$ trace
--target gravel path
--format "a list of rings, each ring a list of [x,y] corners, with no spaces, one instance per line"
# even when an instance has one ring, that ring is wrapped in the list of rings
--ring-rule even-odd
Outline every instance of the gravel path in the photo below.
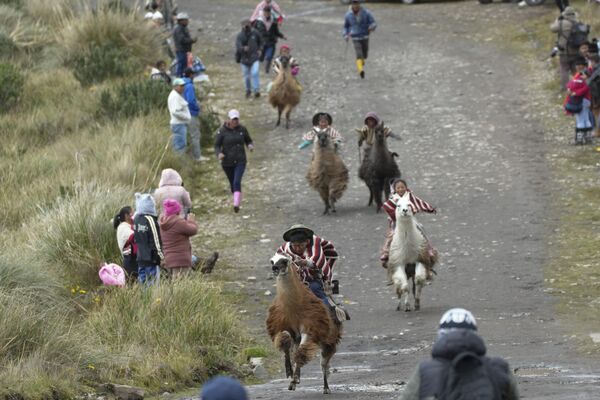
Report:
[[[516,7],[499,3],[488,9],[473,2],[419,4],[411,7],[390,3],[368,4],[380,24],[372,39],[366,79],[361,81],[355,73],[352,47],[345,53],[340,33],[345,8],[334,1],[282,2],[290,17],[283,27],[302,66],[300,78],[305,88],[301,104],[293,114],[292,129],[272,129],[277,115],[263,100],[244,102],[240,74],[233,64],[232,86],[240,93],[236,102],[242,113],[253,115],[252,124],[260,129],[256,158],[249,171],[250,195],[238,224],[263,233],[262,239],[248,240],[237,248],[249,265],[241,274],[259,277],[252,289],[261,299],[265,290],[275,291],[266,279],[268,260],[280,241],[281,232],[292,223],[303,222],[334,243],[343,256],[336,272],[352,321],[348,322],[339,352],[332,360],[334,371],[330,379],[334,399],[396,399],[418,362],[429,355],[439,317],[449,307],[462,306],[474,312],[490,354],[504,356],[517,371],[522,397],[534,399],[596,399],[600,381],[595,362],[577,355],[566,329],[554,316],[552,297],[544,291],[543,270],[547,255],[546,235],[554,228],[549,202],[553,186],[544,161],[544,141],[534,118],[524,118],[527,92],[524,69],[480,33],[472,21],[497,21],[518,11]],[[354,128],[360,125],[363,114],[374,109],[404,140],[390,142],[410,187],[420,196],[438,207],[439,214],[419,217],[442,256],[435,282],[423,290],[422,311],[414,313],[395,312],[397,302],[391,288],[385,285],[385,271],[379,267],[378,253],[386,226],[385,216],[366,207],[369,192],[357,176],[358,163]],[[296,150],[302,133],[309,129],[311,116],[320,109],[332,113],[335,125],[346,138],[342,154],[351,172],[351,183],[334,216],[321,217],[323,207],[316,192],[310,191],[304,177],[311,154]],[[241,18],[250,14],[252,3],[245,1],[180,0],[181,6],[201,21],[204,34],[223,51],[223,63],[234,63],[231,48]],[[301,399],[322,398],[319,362],[313,362],[305,369],[303,382],[295,392],[288,392],[283,370],[272,381],[250,388],[252,399]],[[257,327],[264,320],[266,308],[256,318]]]

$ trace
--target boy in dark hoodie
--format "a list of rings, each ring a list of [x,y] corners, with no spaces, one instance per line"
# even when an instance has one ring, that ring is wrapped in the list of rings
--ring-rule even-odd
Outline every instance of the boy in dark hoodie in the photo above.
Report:
[[[160,274],[160,265],[164,257],[163,255],[155,202],[153,198],[150,194],[144,194],[136,193],[136,214],[134,220],[134,238],[138,248],[137,256],[138,272],[138,281],[143,284],[152,285],[159,282]]]

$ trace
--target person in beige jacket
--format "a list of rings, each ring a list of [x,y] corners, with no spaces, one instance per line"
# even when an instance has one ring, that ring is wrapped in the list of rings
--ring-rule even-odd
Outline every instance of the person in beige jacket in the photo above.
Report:
[[[158,205],[162,206],[164,199],[176,199],[182,206],[179,214],[183,216],[190,211],[192,204],[189,192],[184,188],[182,179],[179,173],[175,169],[167,168],[162,171],[159,186],[153,193],[153,197]],[[162,216],[162,211],[159,212]]]
[[[577,14],[572,7],[566,7],[559,17],[551,24],[550,29],[552,32],[557,34],[557,40],[556,44],[559,53],[560,75],[561,90],[566,90],[566,85],[570,79],[571,74],[575,73],[575,59],[579,53],[579,48],[569,47],[567,43],[573,27],[578,22],[577,18]]]

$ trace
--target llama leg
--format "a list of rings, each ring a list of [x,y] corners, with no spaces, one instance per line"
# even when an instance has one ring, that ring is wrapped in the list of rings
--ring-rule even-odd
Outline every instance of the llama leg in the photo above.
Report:
[[[394,284],[399,301],[398,305],[397,310],[401,310],[402,297],[405,293],[408,298],[408,280],[403,265],[401,265],[396,267],[394,271],[392,276],[392,280]],[[406,311],[410,311],[410,307],[408,310],[404,309]]]
[[[374,197],[373,194],[373,192],[370,186],[369,189],[370,195],[368,205],[370,207],[372,205]]]
[[[377,180],[375,184],[375,188],[374,192],[375,200],[377,208],[377,212],[379,212],[383,204],[382,199],[383,186],[383,182],[381,180]]]
[[[286,114],[285,112],[286,118],[286,129],[289,129],[290,121],[291,112],[292,110],[290,106],[286,106]]]
[[[416,286],[416,291],[414,292],[415,302],[415,311],[420,310],[420,301],[422,289],[426,280],[427,276],[427,271],[425,266],[421,263],[417,263],[414,280],[414,286]]]
[[[320,192],[320,195],[325,205],[325,209],[323,213],[323,215],[325,215],[329,214],[330,207],[329,198],[329,193],[328,188],[322,188]]]
[[[276,125],[276,127],[280,126],[281,119],[281,115],[283,110],[281,106],[278,106],[278,119]]]
[[[293,339],[288,331],[282,331],[276,336],[275,341],[275,345],[278,349],[284,353],[284,359],[286,371],[286,377],[291,378],[293,374],[293,369],[292,369],[290,353],[293,342]]]
[[[321,365],[323,376],[324,383],[323,394],[330,394],[330,390],[328,384],[328,378],[330,373],[329,366],[330,361],[336,350],[334,346],[325,346],[322,348],[321,359]]]

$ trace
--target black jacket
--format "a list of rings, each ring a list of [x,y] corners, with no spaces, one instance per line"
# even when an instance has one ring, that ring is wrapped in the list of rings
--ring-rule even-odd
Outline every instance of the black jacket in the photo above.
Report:
[[[180,24],[177,24],[173,31],[173,38],[176,52],[191,52],[194,41],[191,37],[188,27]]]
[[[215,154],[223,153],[225,157],[222,161],[222,166],[226,167],[230,167],[246,163],[245,145],[249,145],[252,144],[252,140],[245,126],[239,125],[234,129],[229,128],[224,124],[217,132],[215,143]]]
[[[160,265],[161,261],[164,257],[162,251],[162,247],[160,235],[159,225],[155,216],[144,214],[137,214],[134,219],[134,240],[138,247],[137,256],[137,260],[138,266],[144,267]]]
[[[279,38],[283,38],[284,36],[279,29],[279,25],[276,20],[271,17],[272,23],[268,30],[265,23],[262,19],[257,19],[255,23],[255,27],[258,32],[260,32],[264,47],[275,46]]]
[[[236,62],[249,66],[250,66],[256,61],[260,59],[259,51],[262,51],[263,43],[260,33],[255,29],[251,28],[250,31],[241,30],[236,39]],[[248,46],[248,50],[243,50],[244,46]]]

